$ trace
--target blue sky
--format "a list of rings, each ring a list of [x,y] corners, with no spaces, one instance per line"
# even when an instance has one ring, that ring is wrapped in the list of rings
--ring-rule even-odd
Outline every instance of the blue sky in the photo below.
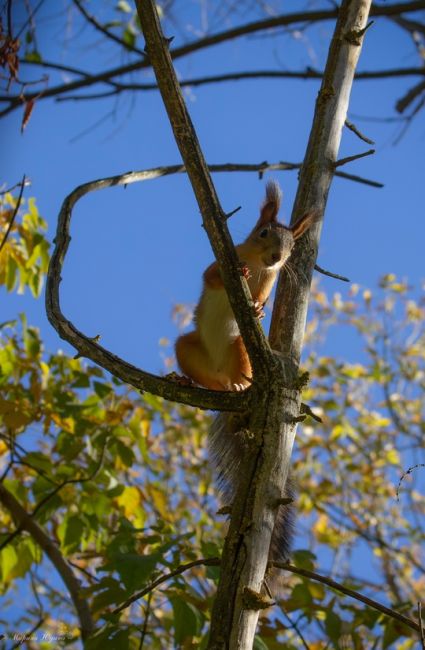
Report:
[[[135,364],[152,372],[162,371],[160,338],[176,339],[177,329],[170,316],[175,303],[195,304],[201,289],[201,273],[213,258],[187,178],[180,175],[120,188],[115,188],[92,194],[78,204],[72,226],[72,241],[62,280],[63,313],[88,335],[102,334],[102,345]],[[418,79],[414,78],[355,82],[348,117],[376,143],[376,154],[346,166],[343,170],[385,183],[382,190],[336,178],[331,189],[319,255],[319,264],[371,289],[383,273],[393,272],[417,285],[423,276],[424,206],[423,196],[425,126],[420,113],[400,143],[393,144],[401,126],[395,123],[365,122],[358,116],[395,117],[394,104]],[[134,170],[181,162],[159,95],[151,92],[94,102],[55,102],[51,99],[38,103],[24,135],[20,133],[21,111],[14,112],[0,121],[3,156],[0,162],[0,177],[7,187],[18,181],[24,173],[33,181],[25,196],[36,196],[38,208],[49,224],[49,237],[53,239],[57,216],[63,198],[76,186],[86,181]],[[206,157],[209,163],[302,161],[320,82],[295,80],[259,80],[205,86],[186,91],[187,103]],[[296,36],[281,32],[270,38],[259,34],[205,50],[175,62],[180,78],[235,70],[323,68],[334,24],[325,21]],[[111,42],[101,47],[99,37],[82,27],[75,8],[63,16],[55,4],[46,1],[38,14],[39,49],[45,58],[94,71],[124,63],[120,49]],[[388,20],[378,19],[368,32],[358,70],[419,65],[418,56],[408,35]],[[245,237],[257,216],[268,174],[261,182],[256,174],[215,174],[214,178],[221,201],[226,212],[241,204],[242,210],[233,217],[231,227],[236,243]],[[29,323],[40,326],[47,348],[71,351],[46,321],[43,301],[4,293],[0,297],[1,320],[12,318],[19,311],[27,311]],[[282,215],[288,221],[296,188],[297,172],[274,172],[284,191]],[[353,358],[355,343],[349,332],[341,332],[328,344],[330,351]],[[345,129],[340,157],[365,151],[370,147]],[[182,23],[199,31],[201,10],[196,2],[181,4],[185,13]],[[255,10],[238,17],[228,17],[222,27],[247,22],[260,16]],[[325,277],[320,281],[327,290],[346,292],[349,288]],[[22,66],[21,77],[35,78],[41,71]],[[91,11],[102,17],[102,2],[90,2]],[[151,72],[143,71],[134,81],[151,80]],[[291,12],[301,8],[302,2],[292,2]],[[177,28],[173,45],[182,43]],[[62,80],[52,74],[50,86]],[[168,35],[174,33],[169,23],[164,28]]]

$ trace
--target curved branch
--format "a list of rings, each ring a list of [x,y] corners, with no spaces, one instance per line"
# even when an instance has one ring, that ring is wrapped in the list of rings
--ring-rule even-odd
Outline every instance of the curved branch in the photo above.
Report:
[[[56,545],[26,511],[16,498],[5,488],[3,484],[0,484],[0,500],[3,505],[13,516],[21,528],[26,530],[33,538],[46,554],[58,572],[67,588],[77,613],[80,623],[82,638],[87,639],[94,630],[94,625],[89,608],[86,601],[80,597],[80,593],[81,585]]]
[[[87,193],[110,187],[148,180],[181,170],[181,165],[164,170],[160,168],[154,170],[129,173],[86,183],[73,190],[64,201],[59,215],[55,243],[55,248],[51,259],[47,276],[46,293],[46,309],[49,320],[60,336],[76,348],[80,356],[84,356],[97,363],[122,380],[140,390],[144,390],[170,400],[204,408],[237,411],[244,411],[248,406],[252,389],[239,393],[210,391],[203,389],[181,385],[167,378],[159,377],[139,369],[118,357],[98,344],[96,340],[83,334],[63,315],[60,308],[59,289],[63,264],[71,238],[69,233],[73,207],[77,201]]]

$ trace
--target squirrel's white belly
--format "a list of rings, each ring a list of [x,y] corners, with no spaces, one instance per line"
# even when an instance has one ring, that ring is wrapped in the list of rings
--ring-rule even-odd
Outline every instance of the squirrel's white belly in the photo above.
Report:
[[[227,357],[229,352],[229,344],[239,336],[239,329],[232,310],[226,293],[224,289],[209,290],[207,295],[204,295],[198,310],[197,319],[198,330],[202,341],[212,361],[214,362],[215,370],[220,371],[226,364]]]

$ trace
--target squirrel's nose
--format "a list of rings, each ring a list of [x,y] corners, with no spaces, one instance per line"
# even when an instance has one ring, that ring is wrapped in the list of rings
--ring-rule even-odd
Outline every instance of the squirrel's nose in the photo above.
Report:
[[[279,253],[273,253],[272,255],[272,259],[273,263],[276,263],[281,260],[280,259],[281,257]]]

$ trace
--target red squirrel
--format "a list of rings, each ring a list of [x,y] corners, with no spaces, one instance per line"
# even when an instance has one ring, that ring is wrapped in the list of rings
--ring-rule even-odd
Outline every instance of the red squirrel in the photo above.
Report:
[[[218,390],[240,390],[246,388],[252,381],[251,365],[223,284],[217,262],[213,262],[204,273],[204,284],[202,294],[195,312],[195,330],[178,338],[175,346],[178,363],[182,371],[193,381],[209,389]],[[316,218],[314,212],[303,215],[292,227],[285,226],[277,221],[281,198],[281,192],[277,183],[269,182],[266,187],[266,195],[261,207],[260,216],[253,229],[244,242],[236,247],[238,258],[244,268],[252,298],[256,315],[260,318],[264,315],[263,308],[269,296],[278,273],[288,259],[296,242],[310,227]],[[244,430],[248,424],[248,414],[222,413],[215,418],[208,436],[209,451],[217,473],[221,490],[227,502],[231,503],[236,490],[242,460],[247,448]],[[271,540],[269,558],[274,561],[287,561],[290,550],[295,514],[292,504],[279,508]],[[290,503],[294,496],[293,482],[290,476],[285,485],[285,495]],[[268,587],[278,588],[275,577],[269,577]]]
[[[251,365],[222,281],[218,263],[214,261],[203,274],[203,290],[194,316],[195,330],[178,338],[175,347],[177,361],[183,373],[196,383],[213,390],[240,390],[249,386],[252,381]],[[304,215],[292,226],[285,226],[277,220],[281,197],[279,185],[271,180],[266,187],[266,194],[257,223],[244,242],[235,247],[247,279],[257,317],[262,318],[264,314],[263,309],[279,272],[289,257],[296,241],[310,226],[314,219],[311,213]]]

